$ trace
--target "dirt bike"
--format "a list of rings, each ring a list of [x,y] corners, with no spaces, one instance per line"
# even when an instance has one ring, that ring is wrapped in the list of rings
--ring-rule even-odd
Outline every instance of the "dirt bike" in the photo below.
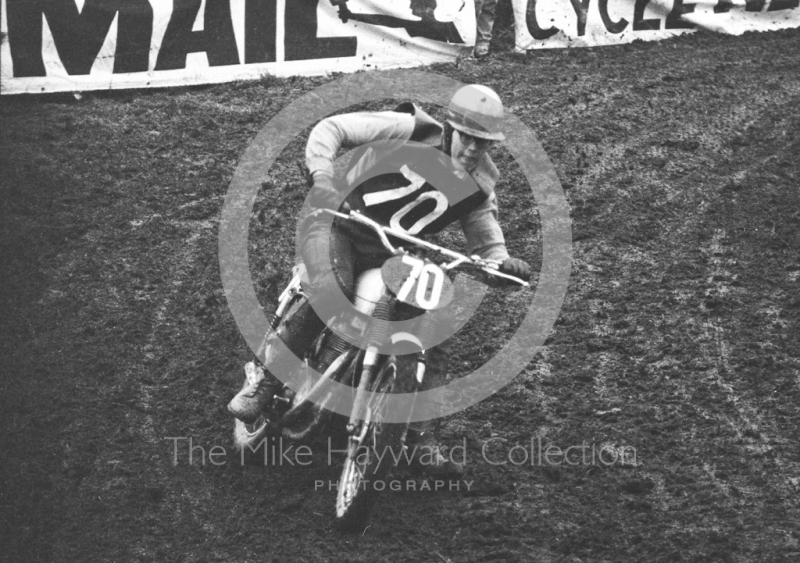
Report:
[[[363,272],[356,281],[354,307],[373,321],[361,329],[367,343],[363,349],[348,342],[327,326],[306,355],[305,364],[314,370],[292,376],[294,392],[286,384],[253,424],[235,420],[234,441],[241,450],[255,450],[268,434],[300,442],[313,435],[330,420],[333,412],[350,412],[346,421],[347,455],[338,484],[334,526],[342,530],[357,531],[366,526],[378,492],[375,486],[368,485],[385,479],[406,447],[412,408],[404,422],[385,422],[389,397],[396,394],[412,394],[412,406],[424,381],[428,360],[422,342],[427,340],[405,332],[390,334],[388,321],[395,320],[401,314],[421,317],[420,331],[424,334],[433,329],[425,314],[446,305],[452,296],[453,286],[449,276],[457,271],[474,270],[524,286],[529,283],[500,271],[500,263],[473,256],[469,257],[380,224],[355,211],[346,214],[325,210],[343,221],[348,221],[373,231],[387,250],[394,255],[380,267]],[[306,299],[301,285],[302,265],[279,298],[279,304],[272,320],[273,333],[280,337],[282,323],[293,315]],[[397,343],[404,340],[415,351],[405,354],[380,354],[379,343],[391,341]],[[352,389],[343,406],[334,402],[344,400],[331,389],[333,381],[347,385]],[[438,265],[418,255],[431,251],[452,260]],[[244,369],[248,378],[256,377],[263,368],[258,362],[249,362]],[[412,250],[393,245],[390,237],[411,244]],[[388,452],[393,455],[378,457],[377,452]]]

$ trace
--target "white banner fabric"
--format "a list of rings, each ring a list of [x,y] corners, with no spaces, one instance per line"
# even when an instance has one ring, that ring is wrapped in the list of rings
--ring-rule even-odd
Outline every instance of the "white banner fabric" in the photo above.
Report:
[[[474,0],[162,0],[0,0],[0,94],[175,86],[259,78],[263,76],[322,75],[326,73],[409,67],[449,61],[469,53],[476,39]],[[800,27],[800,0],[512,0],[514,14],[516,50],[611,45],[639,40],[656,40],[702,28],[730,34]]]
[[[800,0],[537,0],[512,0],[515,22],[515,45],[517,52],[538,48],[557,48],[613,45],[627,43],[637,40],[658,40],[703,28],[716,32],[739,35],[747,31],[765,31],[800,27]]]
[[[323,75],[327,73],[408,67],[451,61],[468,50],[475,40],[475,18],[473,0],[451,0],[398,2],[390,0],[351,0],[336,7],[328,0],[2,0],[2,43],[0,47],[0,94],[175,86],[259,78],[263,76]]]

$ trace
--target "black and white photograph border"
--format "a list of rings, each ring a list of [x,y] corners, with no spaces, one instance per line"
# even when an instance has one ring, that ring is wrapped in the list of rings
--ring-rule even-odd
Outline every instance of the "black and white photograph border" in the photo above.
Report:
[[[0,207],[2,231],[0,346],[0,561],[543,561],[796,561],[800,555],[800,213],[800,32],[793,30],[727,35],[701,31],[664,40],[614,46],[516,51],[508,9],[499,12],[490,56],[437,64],[420,69],[458,84],[484,84],[497,92],[508,114],[535,134],[562,190],[571,237],[568,281],[554,323],[520,371],[491,395],[438,421],[437,434],[444,456],[464,469],[458,477],[425,476],[401,465],[408,448],[378,451],[393,471],[362,486],[378,496],[369,521],[356,534],[332,527],[347,439],[335,433],[298,441],[270,435],[250,452],[235,448],[228,402],[238,393],[254,352],[232,312],[220,266],[219,238],[226,195],[248,146],[283,109],[343,76],[275,78],[165,89],[3,96],[0,106]],[[514,151],[500,140],[488,152],[500,171],[495,191],[508,253],[532,265],[531,289],[487,288],[476,311],[448,343],[446,377],[449,384],[479,369],[504,349],[524,320],[545,273],[542,206]],[[295,266],[297,220],[310,189],[300,166],[313,123],[308,123],[281,150],[267,170],[259,171],[245,226],[248,279],[265,317],[274,314]],[[335,112],[386,111],[412,100],[439,122],[447,119],[446,103],[384,96],[342,105]],[[468,251],[458,225],[430,237],[439,246]]]

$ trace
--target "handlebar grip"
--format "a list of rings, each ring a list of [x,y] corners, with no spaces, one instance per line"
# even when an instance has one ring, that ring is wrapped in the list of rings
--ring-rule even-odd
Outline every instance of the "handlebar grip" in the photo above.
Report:
[[[531,266],[521,259],[512,258],[508,258],[500,265],[499,272],[518,278],[526,282],[530,281],[532,272]]]

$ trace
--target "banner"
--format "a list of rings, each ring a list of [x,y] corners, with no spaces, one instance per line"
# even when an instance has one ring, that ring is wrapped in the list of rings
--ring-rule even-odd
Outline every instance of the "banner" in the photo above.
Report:
[[[0,94],[173,86],[250,79],[266,76],[315,75],[337,72],[407,67],[450,61],[469,52],[475,41],[474,0],[1,0]],[[636,40],[657,40],[702,28],[725,33],[800,27],[800,0],[517,0],[513,0],[516,50],[621,44]]]
[[[800,27],[800,0],[632,0],[512,0],[515,23],[515,45],[517,53],[536,48],[557,48],[611,45],[627,43],[637,40],[659,40],[700,28],[723,33],[738,35],[748,31],[765,31]]]
[[[316,75],[338,72],[406,67],[450,61],[468,50],[475,40],[475,18],[473,0],[233,0],[2,0],[2,43],[0,47],[0,94],[173,86],[250,79],[265,76]]]

